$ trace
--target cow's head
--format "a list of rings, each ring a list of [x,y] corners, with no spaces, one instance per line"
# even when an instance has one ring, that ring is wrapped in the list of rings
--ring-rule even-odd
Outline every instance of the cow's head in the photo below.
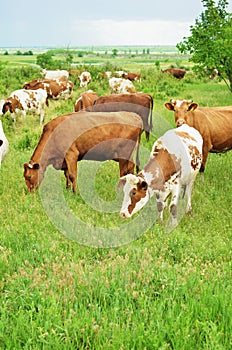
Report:
[[[32,161],[29,162],[25,163],[24,164],[24,176],[27,188],[28,188],[29,192],[33,192],[38,187],[42,180],[44,175],[42,171],[40,171],[40,166],[39,164]]]
[[[175,121],[177,127],[182,125],[186,123],[187,115],[188,117],[188,112],[193,111],[198,107],[198,104],[193,102],[192,100],[175,100],[171,99],[170,102],[166,103],[165,102],[165,107],[169,110],[174,111]]]
[[[122,218],[129,218],[134,214],[137,212],[148,202],[149,198],[148,185],[146,181],[140,176],[137,176],[132,174],[128,174],[120,178],[119,184],[118,187],[122,187],[123,185],[124,197],[121,209],[120,214]]]

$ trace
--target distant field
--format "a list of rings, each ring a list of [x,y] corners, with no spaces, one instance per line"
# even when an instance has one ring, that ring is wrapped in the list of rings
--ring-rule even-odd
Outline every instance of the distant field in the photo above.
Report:
[[[49,350],[85,350],[146,350],[228,350],[232,348],[231,260],[232,220],[231,206],[232,198],[231,178],[232,152],[221,154],[210,154],[205,173],[204,181],[198,175],[193,192],[193,216],[184,215],[177,228],[170,232],[156,221],[155,200],[148,209],[147,221],[141,221],[146,228],[139,230],[133,218],[125,222],[119,215],[122,195],[116,191],[118,180],[118,165],[114,162],[96,163],[85,161],[79,163],[79,192],[75,195],[65,190],[64,174],[49,168],[41,191],[31,194],[27,193],[23,176],[23,164],[30,159],[42,131],[38,118],[32,115],[18,119],[14,126],[10,114],[1,118],[10,148],[0,170],[0,299],[0,349]],[[153,130],[149,143],[142,135],[141,162],[145,164],[155,139],[174,126],[173,115],[163,104],[173,98],[191,98],[202,106],[231,105],[231,94],[223,82],[205,77],[200,79],[189,69],[184,79],[180,81],[162,74],[155,67],[155,56],[153,62],[138,62],[131,58],[119,57],[106,59],[122,68],[128,67],[134,71],[139,70],[142,75],[142,83],[135,83],[137,90],[149,93],[154,97]],[[0,55],[0,62],[8,60],[8,66],[0,71],[1,98],[5,98],[8,93],[36,74],[37,70],[22,69],[25,64],[29,69],[37,56]],[[85,90],[75,83],[72,101],[51,101],[46,109],[45,122],[59,115],[73,111],[75,99]],[[108,82],[97,79],[97,67],[90,64],[94,77],[88,88],[96,91],[101,95],[110,93]],[[113,246],[105,248],[95,247],[100,229],[104,230],[100,239],[114,230],[110,242]],[[189,61],[167,54],[168,58],[160,62],[162,66],[179,63],[189,68]],[[105,64],[105,59],[95,55],[92,62]],[[53,175],[57,175],[61,197],[56,190]],[[125,244],[116,244],[123,231]],[[61,226],[63,218],[67,220],[64,231]],[[52,218],[53,209],[60,209]],[[66,203],[60,208],[61,200]]]

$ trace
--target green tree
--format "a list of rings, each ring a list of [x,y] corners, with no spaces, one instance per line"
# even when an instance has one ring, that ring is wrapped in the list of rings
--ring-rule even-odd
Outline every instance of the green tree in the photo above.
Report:
[[[232,18],[231,14],[226,11],[228,4],[228,0],[218,0],[217,5],[215,0],[202,0],[203,6],[205,9],[195,21],[195,25],[190,27],[190,31],[191,35],[188,37],[184,37],[182,42],[178,43],[176,47],[181,53],[188,52],[191,54],[190,60],[196,64],[195,69],[199,71],[203,70],[211,74],[215,68],[221,77],[225,82],[232,93]]]
[[[39,54],[37,57],[36,63],[42,68],[49,68],[53,67],[53,61],[52,54],[49,52],[45,52],[47,53]]]

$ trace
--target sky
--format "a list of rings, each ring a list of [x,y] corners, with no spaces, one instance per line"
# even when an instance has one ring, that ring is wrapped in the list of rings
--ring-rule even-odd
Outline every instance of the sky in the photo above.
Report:
[[[38,2],[30,0],[8,0],[1,4],[1,12],[0,31],[0,47],[39,47],[43,46],[50,47],[97,46],[120,46],[124,45],[135,46],[175,45],[185,37],[190,35],[190,27],[204,10],[201,0],[102,0],[39,0]],[[228,12],[232,12],[232,1],[229,0]]]

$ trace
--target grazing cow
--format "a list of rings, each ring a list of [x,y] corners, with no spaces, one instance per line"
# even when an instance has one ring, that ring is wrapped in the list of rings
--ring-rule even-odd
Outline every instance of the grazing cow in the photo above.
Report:
[[[73,193],[77,191],[77,162],[83,159],[96,160],[100,161],[113,160],[119,162],[120,176],[134,172],[133,154],[136,150],[136,163],[138,171],[139,160],[138,155],[141,130],[143,127],[141,118],[136,113],[122,112],[106,113],[84,112],[77,112],[64,115],[55,118],[45,125],[38,144],[29,162],[24,164],[24,175],[27,187],[30,192],[34,191],[38,187],[42,180],[46,169],[49,164],[52,164],[54,168],[63,170],[66,178],[66,187],[69,188],[72,182]]]
[[[85,71],[86,72],[82,72],[79,77],[80,81],[80,87],[87,87],[87,86],[91,81],[91,75],[90,73]]]
[[[168,73],[172,75],[174,75],[172,76],[178,79],[180,79],[184,78],[185,74],[186,74],[186,70],[185,69],[173,68],[169,68],[161,71],[164,73]]]
[[[23,88],[33,90],[42,89],[46,90],[49,99],[67,99],[71,98],[73,89],[73,85],[74,85],[72,81],[69,81],[65,78],[62,78],[58,79],[54,79],[56,80],[50,79],[37,79],[33,81],[24,83]]]
[[[116,78],[114,77],[109,79],[109,83],[111,91],[111,93],[123,94],[128,93],[135,93],[136,91],[136,90],[133,84],[130,80],[121,78]]]
[[[46,79],[57,79],[64,78],[68,79],[69,77],[69,72],[66,70],[50,70],[42,69],[41,73],[44,77]]]
[[[133,93],[131,94],[113,94],[104,96],[100,96],[94,103],[92,107],[93,111],[109,112],[120,111],[125,111],[137,113],[142,119],[147,141],[149,139],[149,135],[152,128],[152,120],[153,100],[152,96],[148,94],[140,93]]]
[[[202,157],[202,138],[199,132],[195,129],[185,124],[179,128],[169,130],[154,143],[149,160],[141,172],[137,175],[128,174],[120,179],[119,186],[123,186],[124,190],[124,197],[122,207],[120,213],[123,218],[129,218],[143,207],[155,193],[156,197],[159,219],[162,223],[163,217],[163,211],[167,204],[167,198],[171,193],[170,212],[172,219],[172,225],[177,226],[177,206],[180,193],[182,186],[187,196],[187,203],[186,212],[191,212],[191,197],[194,181],[201,165]]]
[[[8,141],[5,135],[2,124],[2,122],[0,119],[0,166],[8,151],[9,146]]]
[[[10,94],[9,98],[6,99],[4,104],[2,108],[2,114],[9,112],[12,114],[14,121],[16,121],[16,114],[22,114],[25,118],[27,112],[35,114],[40,116],[40,124],[42,124],[44,120],[45,108],[45,104],[49,105],[48,104],[47,99],[47,93],[44,89],[33,90],[19,89],[21,90],[16,90]]]
[[[175,120],[176,126],[180,126],[185,123],[193,127],[199,131],[203,139],[203,158],[200,172],[204,172],[205,167],[208,155],[209,152],[216,153],[226,152],[232,148],[232,106],[222,107],[206,107],[196,108],[199,106],[191,100],[175,100],[171,99],[169,103],[165,103],[165,107],[169,110],[174,111]]]
[[[74,111],[77,112],[82,110],[86,110],[86,108],[91,107],[99,96],[97,93],[91,90],[89,90],[87,91],[82,93],[76,100],[74,106]]]
[[[113,74],[114,77],[122,78],[122,76],[125,72],[121,70],[119,71],[114,71]]]
[[[135,73],[127,72],[129,73],[124,73],[122,74],[122,78],[129,79],[131,81],[136,81],[140,82],[141,80],[141,74],[139,73]]]

